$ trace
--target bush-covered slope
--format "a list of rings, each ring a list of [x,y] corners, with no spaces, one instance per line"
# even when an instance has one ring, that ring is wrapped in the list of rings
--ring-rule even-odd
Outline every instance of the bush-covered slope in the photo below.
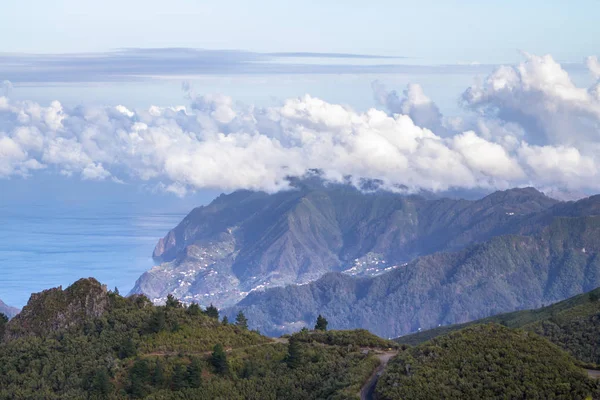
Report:
[[[585,372],[575,365],[575,360],[556,346],[545,339],[525,331],[514,330],[495,324],[488,324],[471,327],[439,337],[403,352],[391,361],[376,387],[377,398],[381,400],[404,399],[514,399],[575,399],[598,398],[600,394],[600,384],[586,376]]]
[[[277,335],[288,330],[297,330],[313,321],[318,313],[325,315],[334,329],[366,328],[383,337],[395,337],[402,334],[449,324],[465,322],[516,309],[532,308],[562,300],[600,286],[600,259],[598,255],[600,248],[600,216],[554,218],[553,222],[539,233],[531,236],[504,235],[454,253],[439,253],[422,257],[413,262],[378,277],[357,279],[340,274],[330,274],[308,285],[279,288],[251,294],[227,312],[234,315],[240,309],[249,316],[254,326],[269,334]]]
[[[223,322],[196,306],[186,308],[172,298],[166,306],[156,307],[144,296],[125,298],[108,291],[94,279],[84,279],[65,289],[52,289],[33,296],[21,315],[8,323],[0,345],[0,399],[122,399],[137,398],[160,399],[268,399],[355,398],[361,386],[378,364],[378,358],[361,353],[359,345],[353,346],[298,341],[293,352],[295,366],[290,368],[288,343],[284,340],[274,341],[244,327]]]
[[[600,364],[600,288],[555,304],[537,309],[513,312],[494,316],[464,324],[453,325],[437,328],[398,338],[396,341],[404,344],[415,345],[445,334],[476,324],[482,324],[494,322],[512,328],[520,328],[540,334],[566,350],[579,360],[588,363]]]

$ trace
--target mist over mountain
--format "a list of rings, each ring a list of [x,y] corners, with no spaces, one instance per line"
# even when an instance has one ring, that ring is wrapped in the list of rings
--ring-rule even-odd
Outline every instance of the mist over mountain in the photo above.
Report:
[[[233,305],[251,292],[271,287],[309,283],[329,272],[340,272],[355,276],[372,276],[396,269],[420,256],[442,251],[454,251],[498,235],[520,231],[524,222],[560,203],[531,188],[513,189],[494,193],[478,200],[439,198],[426,194],[411,195],[379,190],[374,182],[366,182],[361,190],[351,185],[326,183],[316,178],[292,181],[294,189],[270,194],[262,192],[240,191],[220,196],[207,206],[199,207],[190,212],[180,224],[159,241],[153,253],[158,265],[140,277],[131,293],[146,293],[154,302],[162,302],[169,292],[186,301],[195,301],[205,305],[212,303],[220,307]]]

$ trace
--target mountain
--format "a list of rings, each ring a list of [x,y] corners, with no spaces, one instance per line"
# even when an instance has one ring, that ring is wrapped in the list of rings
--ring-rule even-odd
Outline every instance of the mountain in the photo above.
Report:
[[[196,208],[175,228],[159,241],[153,255],[158,265],[138,278],[132,293],[144,293],[156,302],[163,302],[169,292],[188,302],[194,301],[204,305],[212,303],[220,307],[231,306],[252,292],[271,287],[312,282],[329,272],[342,272],[356,276],[372,276],[398,268],[420,256],[442,251],[454,251],[495,236],[518,231],[522,223],[560,203],[531,188],[515,189],[494,193],[480,200],[440,199],[417,195],[403,195],[379,190],[365,191],[348,185],[323,183],[317,180],[294,181],[292,190],[269,194],[260,192],[242,191],[220,196],[207,206]]]
[[[403,352],[391,361],[376,386],[376,398],[382,400],[409,399],[591,399],[600,398],[600,383],[587,377],[574,358],[543,338],[536,335],[495,324],[474,326],[439,337]]]
[[[365,332],[329,332],[319,335],[304,333],[297,338],[273,340],[242,327],[223,322],[196,306],[186,308],[172,297],[166,306],[155,306],[144,296],[123,297],[109,291],[95,279],[83,279],[65,289],[57,288],[33,295],[21,314],[6,324],[0,320],[0,399],[201,399],[266,399],[283,398],[295,400],[308,399],[353,399],[379,364],[376,347],[394,348],[396,345]],[[25,335],[24,328],[34,329]],[[362,346],[370,346],[366,353]]]
[[[6,304],[1,300],[0,301],[0,313],[1,313],[7,316],[8,318],[12,318],[19,313],[20,310],[18,308],[12,307]]]
[[[513,228],[519,231],[539,231],[533,234],[515,234],[496,236],[483,243],[475,244],[456,252],[443,252],[421,257],[380,276],[359,278],[337,273],[331,273],[310,284],[289,286],[250,294],[235,306],[225,312],[232,315],[241,310],[249,317],[253,326],[270,335],[276,335],[310,325],[317,314],[324,314],[334,329],[365,328],[382,337],[393,337],[439,326],[466,322],[504,312],[537,307],[562,300],[600,286],[600,241],[600,216],[592,214],[599,212],[600,196],[574,203],[561,203],[550,209],[523,219]]]
[[[468,323],[441,327],[401,337],[395,340],[400,343],[412,345],[417,345],[432,339],[470,326],[491,323],[495,323],[512,328],[518,328],[533,332],[545,337],[565,350],[583,362],[600,365],[600,348],[598,344],[600,337],[600,287],[594,290],[542,308],[514,312],[497,315]]]

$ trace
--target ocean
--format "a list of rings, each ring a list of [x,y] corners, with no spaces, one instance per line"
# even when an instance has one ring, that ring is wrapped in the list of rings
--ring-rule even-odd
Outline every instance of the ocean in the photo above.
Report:
[[[27,302],[30,293],[61,285],[65,287],[81,277],[94,277],[111,288],[118,287],[121,294],[126,294],[139,276],[153,265],[151,256],[153,248],[159,238],[176,225],[185,215],[176,213],[132,212],[129,207],[116,207],[108,208],[78,208],[70,209],[42,206],[14,209],[0,208],[0,283],[0,299],[11,305],[21,307]]]

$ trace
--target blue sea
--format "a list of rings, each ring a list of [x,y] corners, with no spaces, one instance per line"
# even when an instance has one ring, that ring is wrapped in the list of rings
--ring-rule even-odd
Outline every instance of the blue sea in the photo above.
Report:
[[[206,193],[181,199],[171,195],[154,194],[134,186],[126,186],[108,182],[102,183],[81,182],[77,180],[63,180],[53,179],[29,179],[0,180],[0,299],[10,305],[20,307],[25,305],[31,293],[61,285],[65,287],[82,277],[94,277],[112,289],[117,286],[121,294],[127,294],[141,274],[153,266],[151,255],[156,242],[180,222],[183,217],[195,206],[208,203],[214,194]]]

